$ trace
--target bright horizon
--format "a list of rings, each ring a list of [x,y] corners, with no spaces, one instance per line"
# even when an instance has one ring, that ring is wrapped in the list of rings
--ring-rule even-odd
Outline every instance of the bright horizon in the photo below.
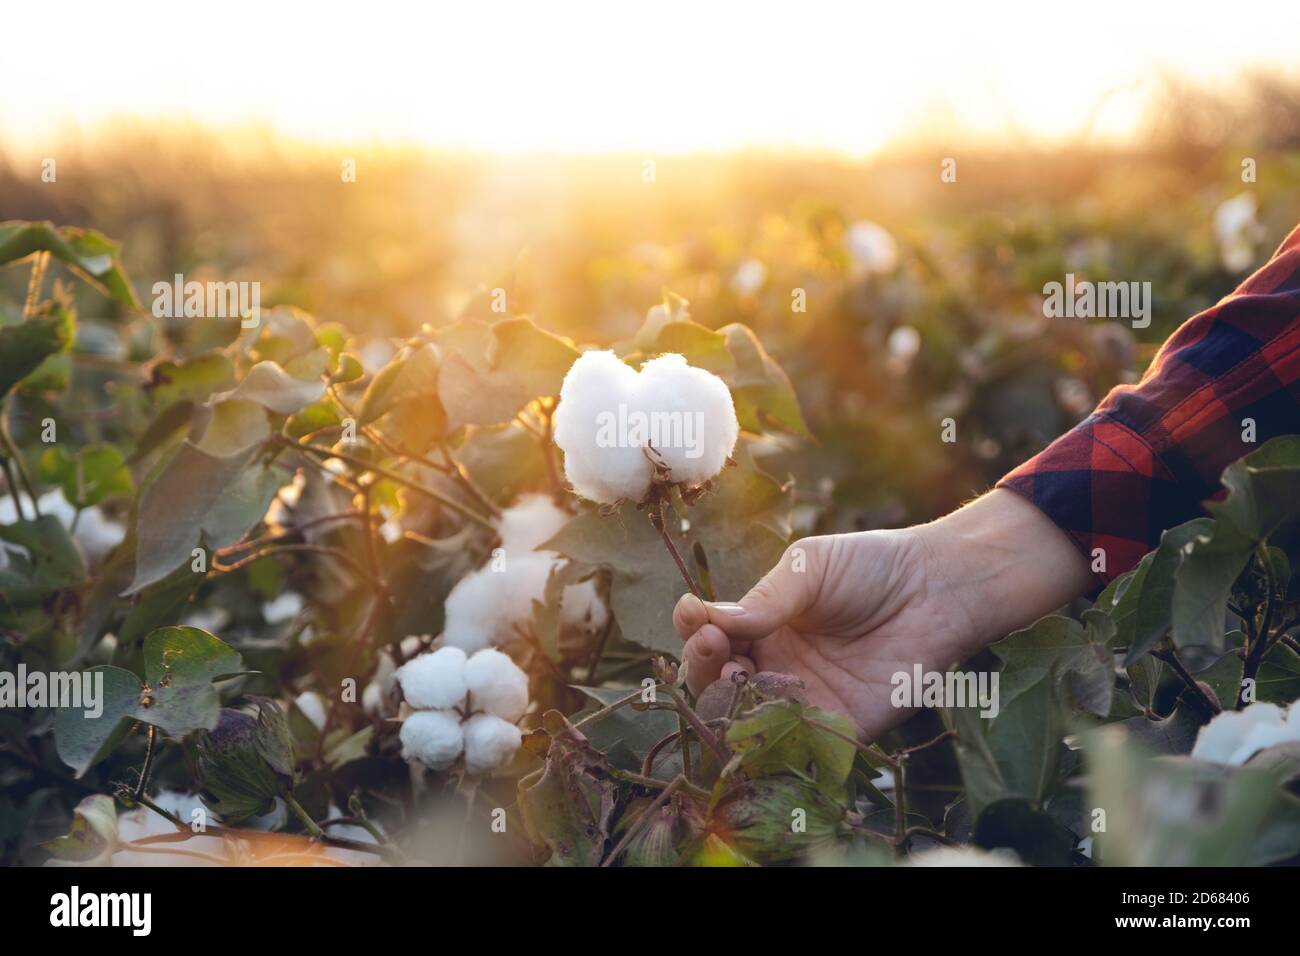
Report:
[[[906,11],[862,8],[818,0],[783,7],[770,3],[686,3],[631,4],[482,2],[452,9],[421,10],[412,0],[316,4],[307,11],[236,0],[214,14],[149,0],[73,11],[67,22],[34,5],[13,6],[5,12],[6,50],[0,61],[0,136],[11,146],[33,150],[125,118],[144,124],[184,122],[224,129],[262,125],[286,137],[325,144],[378,143],[513,153],[533,151],[674,153],[759,147],[869,153],[896,139],[927,132],[957,139],[1011,136],[1050,140],[1089,132],[1105,140],[1132,133],[1161,79],[1174,74],[1203,87],[1226,83],[1252,68],[1294,70],[1300,5],[1250,5],[1250,14],[1224,27],[1222,5],[1199,2],[1146,4],[1105,0],[1090,5],[1086,18],[1019,3],[929,4]],[[50,70],[52,55],[66,65]]]

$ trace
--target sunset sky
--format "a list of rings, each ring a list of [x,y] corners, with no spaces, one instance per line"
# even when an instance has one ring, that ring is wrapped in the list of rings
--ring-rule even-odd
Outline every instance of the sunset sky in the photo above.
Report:
[[[1295,67],[1300,3],[1147,3],[1107,0],[1049,10],[1032,3],[700,2],[471,2],[423,5],[410,0],[299,4],[252,2],[192,5],[153,1],[58,7],[11,3],[2,15],[0,132],[11,145],[36,149],[62,135],[123,118],[185,120],[222,127],[261,123],[288,136],[332,143],[377,141],[512,152],[525,150],[673,152],[759,146],[867,152],[897,137],[931,128],[960,134],[1060,137],[1087,127],[1105,137],[1129,131],[1161,76],[1173,72],[1212,86],[1253,67]]]

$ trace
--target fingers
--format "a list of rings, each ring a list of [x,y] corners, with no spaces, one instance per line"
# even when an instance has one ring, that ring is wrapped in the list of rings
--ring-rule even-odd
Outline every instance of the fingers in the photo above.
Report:
[[[687,667],[687,684],[693,694],[700,694],[706,686],[721,678],[724,666],[731,661],[731,645],[726,635],[718,628],[706,623],[687,641],[682,655]]]
[[[787,549],[781,560],[737,603],[694,601],[704,609],[707,621],[724,631],[735,645],[764,638],[806,611],[817,594],[824,553],[834,538],[828,537],[802,539]],[[699,610],[693,606],[682,617],[693,621],[699,618]],[[744,648],[737,646],[736,650],[743,653]]]
[[[704,602],[698,597],[690,593],[686,593],[678,600],[673,613],[673,623],[680,637],[684,640],[690,637],[709,621],[708,612]]]

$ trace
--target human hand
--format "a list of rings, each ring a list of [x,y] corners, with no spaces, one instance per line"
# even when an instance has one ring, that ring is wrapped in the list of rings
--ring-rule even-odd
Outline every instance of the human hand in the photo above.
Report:
[[[810,703],[850,715],[863,739],[873,739],[905,719],[912,711],[892,705],[893,676],[920,664],[925,671],[947,671],[988,644],[1087,592],[1094,582],[1084,559],[1061,531],[1033,506],[1011,491],[997,490],[938,521],[913,528],[804,538],[789,547],[780,562],[737,603],[707,603],[688,593],[679,600],[672,617],[685,645],[688,685],[695,694],[718,678],[730,678],[738,672],[776,671],[802,678]]]

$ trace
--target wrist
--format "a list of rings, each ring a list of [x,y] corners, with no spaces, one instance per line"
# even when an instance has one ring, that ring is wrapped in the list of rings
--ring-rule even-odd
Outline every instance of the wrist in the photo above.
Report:
[[[997,489],[944,517],[915,529],[927,558],[926,578],[944,604],[963,614],[969,646],[961,649],[967,656],[1086,593],[1096,584],[1085,559],[1066,534],[1033,505],[1013,491]]]

